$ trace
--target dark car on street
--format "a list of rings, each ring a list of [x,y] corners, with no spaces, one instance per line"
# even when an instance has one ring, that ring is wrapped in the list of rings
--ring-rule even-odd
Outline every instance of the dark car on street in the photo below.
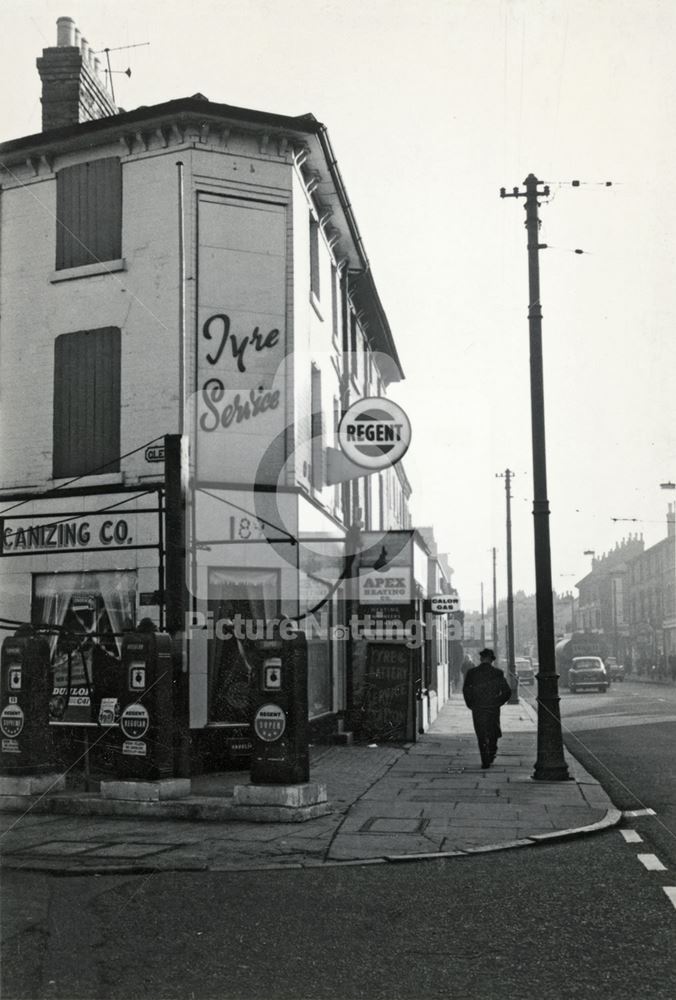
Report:
[[[519,684],[533,685],[535,682],[535,673],[531,659],[526,657],[516,657],[514,662],[515,664],[515,670]]]
[[[624,682],[625,670],[624,665],[618,663],[616,657],[607,657],[605,661],[606,669],[609,675],[609,679],[611,682],[616,681]]]
[[[574,657],[568,672],[568,687],[571,693],[575,693],[579,690],[590,689],[606,692],[610,684],[610,678],[602,659],[597,656]]]

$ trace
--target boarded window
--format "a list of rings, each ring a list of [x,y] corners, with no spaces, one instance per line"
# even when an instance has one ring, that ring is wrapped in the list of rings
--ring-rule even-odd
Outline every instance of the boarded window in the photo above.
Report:
[[[77,476],[91,473],[102,474],[120,471],[120,363],[121,343],[120,330],[114,326],[88,331],[80,331],[59,336],[55,343],[53,450],[53,478]]]
[[[57,171],[57,195],[56,270],[75,267],[121,258],[122,171],[119,158],[112,157],[79,164]]]

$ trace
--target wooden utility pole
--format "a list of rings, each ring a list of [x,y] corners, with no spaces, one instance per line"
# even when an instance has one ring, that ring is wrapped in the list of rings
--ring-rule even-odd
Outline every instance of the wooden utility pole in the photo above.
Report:
[[[549,188],[545,185],[540,192],[538,179],[531,172],[525,180],[525,193],[515,187],[510,195],[502,188],[501,197],[525,197],[529,285],[529,312],[531,408],[534,497],[533,503],[538,653],[539,664],[538,681],[538,738],[537,757],[533,777],[538,780],[567,780],[569,776],[564,756],[554,646],[554,623],[546,465],[542,340],[542,317],[539,275],[539,250],[545,247],[539,243],[538,197],[549,195]]]
[[[483,650],[485,644],[485,624],[484,601],[484,585],[481,581],[481,614],[480,637],[481,645]]]
[[[504,473],[496,474],[498,478],[505,478],[506,506],[506,542],[507,564],[507,651],[508,677],[512,692],[509,704],[519,704],[518,689],[518,677],[516,673],[515,658],[513,596],[512,567],[511,516],[511,479],[514,474],[508,467]]]
[[[493,579],[493,647],[496,659],[496,665],[499,665],[499,647],[498,626],[497,603],[496,567],[496,548],[492,547]]]

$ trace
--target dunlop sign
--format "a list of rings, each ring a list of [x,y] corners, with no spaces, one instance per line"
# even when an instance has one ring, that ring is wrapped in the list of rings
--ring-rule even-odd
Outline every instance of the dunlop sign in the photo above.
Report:
[[[372,472],[384,469],[397,463],[405,454],[409,446],[411,438],[411,425],[405,413],[398,405],[383,397],[367,397],[356,402],[345,412],[338,429],[338,444],[348,460]]]

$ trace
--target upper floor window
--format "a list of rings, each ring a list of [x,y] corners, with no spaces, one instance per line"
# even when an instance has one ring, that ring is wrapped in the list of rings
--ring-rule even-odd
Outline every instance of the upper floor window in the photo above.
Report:
[[[316,490],[322,490],[324,483],[324,433],[322,399],[321,370],[313,363],[311,367],[311,477],[312,487]]]
[[[57,197],[56,270],[71,268],[119,259],[121,255],[122,203],[122,175],[120,159],[115,156],[74,165],[58,171],[56,175]]]
[[[320,298],[320,270],[319,247],[319,223],[310,215],[309,230],[310,254],[310,289],[312,294],[318,299]]]
[[[60,335],[55,342],[53,437],[53,477],[57,478],[118,472],[120,467],[120,392],[121,338],[119,328],[108,327],[87,331],[81,331]]]

